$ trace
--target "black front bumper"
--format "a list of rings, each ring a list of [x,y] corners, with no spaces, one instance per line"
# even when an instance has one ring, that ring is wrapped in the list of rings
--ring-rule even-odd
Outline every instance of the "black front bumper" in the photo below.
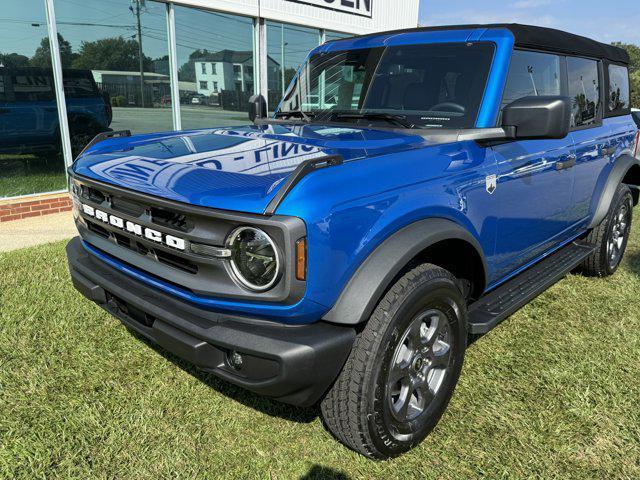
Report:
[[[291,326],[223,314],[202,309],[151,288],[118,271],[87,252],[77,236],[69,242],[66,249],[72,281],[78,291],[121,320],[125,325],[174,354],[219,377],[252,391],[293,405],[308,406],[318,401],[338,375],[351,349],[356,332],[351,328],[320,322],[311,325]],[[236,369],[229,364],[230,353],[236,351],[242,356],[242,366]]]

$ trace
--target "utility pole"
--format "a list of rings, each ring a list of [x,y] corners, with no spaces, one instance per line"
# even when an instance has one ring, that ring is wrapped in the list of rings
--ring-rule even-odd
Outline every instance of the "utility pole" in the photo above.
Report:
[[[136,5],[135,12],[137,19],[137,30],[138,42],[139,64],[140,81],[141,97],[140,95],[141,102],[141,106],[144,107],[145,106],[144,83],[144,62],[142,44],[141,17],[141,2],[144,2],[144,0],[135,0]]]

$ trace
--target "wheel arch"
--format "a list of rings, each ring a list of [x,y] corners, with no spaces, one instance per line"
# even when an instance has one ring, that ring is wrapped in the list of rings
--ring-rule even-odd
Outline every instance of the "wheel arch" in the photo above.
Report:
[[[396,280],[409,270],[422,263],[432,263],[448,270],[457,278],[471,276],[471,296],[479,296],[485,289],[487,282],[487,267],[481,246],[473,235],[454,221],[442,218],[430,218],[413,223],[399,230],[382,242],[361,264],[343,289],[335,304],[323,319],[332,323],[353,325],[365,322],[369,317],[381,299]]]
[[[600,224],[606,216],[618,186],[621,183],[627,184],[634,187],[640,187],[640,161],[628,154],[624,154],[618,158],[607,178],[596,207],[595,212],[587,228],[593,228]],[[634,205],[637,205],[640,196],[637,188],[632,188],[632,192]]]

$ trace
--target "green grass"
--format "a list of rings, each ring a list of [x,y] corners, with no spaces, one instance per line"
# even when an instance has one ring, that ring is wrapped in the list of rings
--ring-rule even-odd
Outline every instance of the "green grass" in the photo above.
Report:
[[[39,158],[33,155],[11,155],[1,154],[0,159],[0,198],[61,190],[66,188],[66,181],[63,158],[53,153],[50,157]]]
[[[61,243],[0,255],[0,478],[253,478],[276,479],[309,478],[524,478],[640,478],[640,229],[636,227],[623,267],[609,280],[569,276],[469,348],[461,380],[448,410],[437,428],[419,448],[396,460],[376,464],[339,445],[322,426],[316,409],[297,409],[258,397],[197,371],[170,356],[163,356],[129,332],[116,320],[77,294],[70,284]]]

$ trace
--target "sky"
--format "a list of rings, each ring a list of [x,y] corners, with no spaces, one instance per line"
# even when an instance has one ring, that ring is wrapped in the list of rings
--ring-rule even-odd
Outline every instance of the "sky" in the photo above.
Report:
[[[419,21],[421,25],[438,25],[476,23],[522,23],[555,28],[586,36],[607,43],[618,41],[640,45],[640,0],[452,0],[420,0],[420,8]]]

